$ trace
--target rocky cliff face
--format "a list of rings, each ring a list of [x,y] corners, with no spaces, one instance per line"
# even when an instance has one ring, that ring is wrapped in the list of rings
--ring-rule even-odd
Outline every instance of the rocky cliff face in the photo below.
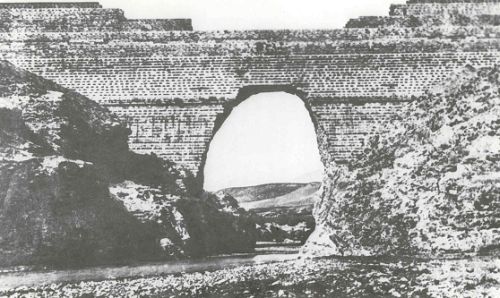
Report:
[[[224,202],[215,197],[202,199],[191,197],[200,190],[192,185],[192,175],[153,155],[139,155],[130,151],[127,144],[128,130],[107,110],[87,98],[27,72],[17,69],[7,62],[0,62],[0,265],[35,264],[76,265],[186,256],[247,250],[253,248],[252,232],[254,228],[241,210],[225,208]],[[221,247],[219,243],[227,238],[237,239],[239,243]],[[214,232],[222,225],[225,235]]]
[[[427,95],[412,102],[387,131],[370,139],[369,144],[362,155],[354,156],[352,162],[345,166],[331,164],[327,170],[328,176],[324,182],[321,199],[315,212],[317,228],[303,249],[305,253],[313,255],[385,255],[397,254],[437,256],[452,253],[487,253],[500,247],[500,82],[498,69],[469,69],[449,80],[446,85],[431,89]]]
[[[239,208],[237,201],[229,196],[217,196],[210,193],[202,193],[199,198],[168,194],[158,188],[138,184],[132,181],[125,181],[117,184],[112,184],[110,189],[111,193],[116,200],[121,201],[129,213],[134,214],[141,222],[148,223],[153,222],[157,224],[157,234],[160,238],[160,245],[163,250],[173,255],[201,256],[233,252],[245,252],[254,248],[256,241],[255,223],[247,212]]]

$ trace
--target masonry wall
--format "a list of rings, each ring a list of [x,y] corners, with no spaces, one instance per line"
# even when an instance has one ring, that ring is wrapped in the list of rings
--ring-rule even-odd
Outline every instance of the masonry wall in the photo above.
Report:
[[[19,33],[25,32],[31,34],[37,32],[107,32],[145,30],[149,31],[158,30],[192,30],[191,20],[187,19],[143,20],[126,20],[124,13],[121,9],[103,9],[99,3],[93,2],[83,2],[81,3],[16,3],[10,4],[4,3],[0,3],[0,32]]]
[[[111,111],[115,113],[126,122],[131,131],[129,139],[131,149],[137,152],[148,153],[153,152],[162,157],[180,164],[197,173],[206,150],[213,134],[216,117],[223,112],[222,104],[209,104],[177,105],[173,104],[157,105],[140,105],[114,105],[108,106]]]
[[[352,20],[352,28],[334,30],[278,31],[170,31],[192,29],[189,20],[126,20],[122,11],[101,8],[94,4],[24,9],[0,5],[0,31],[0,58],[73,89],[106,106],[121,117],[131,129],[130,147],[141,153],[152,152],[183,165],[197,173],[202,165],[217,123],[235,103],[242,88],[251,86],[257,89],[270,86],[299,92],[312,112],[313,119],[325,140],[320,141],[324,160],[334,159],[342,163],[353,152],[359,152],[367,136],[392,119],[406,102],[417,99],[430,86],[447,78],[467,65],[492,66],[500,62],[500,28],[490,23],[479,26],[417,26],[407,19],[408,15],[438,14],[444,9],[479,15],[490,9],[494,13],[500,7],[496,1],[478,3],[426,3],[414,1],[406,5],[392,7],[392,17]]]
[[[496,53],[409,53],[405,54],[337,55],[298,56],[291,57],[261,56],[248,57],[244,60],[234,57],[216,57],[184,56],[157,58],[83,58],[59,59],[52,58],[12,60],[19,66],[78,91],[108,107],[122,117],[132,129],[131,148],[142,153],[153,152],[186,166],[196,173],[203,161],[203,157],[213,133],[214,122],[218,114],[222,113],[223,107],[233,101],[242,87],[267,85],[276,86],[292,86],[305,94],[319,125],[328,137],[328,153],[339,162],[363,146],[364,138],[398,111],[399,105],[424,92],[427,87],[448,77],[454,71],[468,64],[479,65],[494,65],[500,59]]]
[[[431,3],[427,2],[427,3],[422,2],[418,3],[415,0],[415,3],[412,3],[407,6],[407,14],[410,15],[420,16],[427,15],[439,16],[440,15],[447,15],[459,13],[464,15],[469,16],[480,14],[500,14],[500,2],[496,1],[478,1],[466,3],[454,2]]]
[[[56,8],[60,9],[75,8],[102,8],[102,5],[99,4],[99,2],[35,2],[31,3],[27,2],[23,3],[22,1],[17,3],[0,3],[0,9],[39,9]]]
[[[41,31],[45,32],[76,31],[117,30],[122,24],[122,22],[125,18],[122,10],[116,9],[84,8],[53,8],[31,9],[15,8],[17,9],[0,9],[0,17],[3,21],[0,31],[9,32],[34,32]]]

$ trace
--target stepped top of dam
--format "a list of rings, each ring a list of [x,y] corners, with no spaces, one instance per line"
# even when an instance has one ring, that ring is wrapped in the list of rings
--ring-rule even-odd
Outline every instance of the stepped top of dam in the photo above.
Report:
[[[102,8],[102,5],[98,2],[20,2],[16,3],[0,3],[0,9],[36,9],[57,8]]]
[[[31,3],[0,3],[0,58],[82,94],[110,109],[124,121],[132,131],[130,145],[133,150],[143,153],[153,152],[164,158],[186,166],[195,174],[202,168],[210,139],[233,107],[251,95],[263,92],[282,91],[298,95],[303,99],[321,136],[322,152],[338,161],[346,160],[352,152],[361,150],[367,136],[392,118],[406,102],[424,94],[430,86],[447,80],[452,74],[468,65],[476,67],[491,67],[500,61],[500,1],[434,1],[412,0],[388,7],[386,16],[363,16],[349,20],[343,28],[298,30],[239,30],[201,31],[193,28],[192,19],[128,19],[122,9],[104,7],[97,2]]]
[[[0,33],[5,32],[110,32],[141,31],[193,31],[192,20],[187,18],[173,19],[127,19],[123,10],[115,8],[105,8],[98,2],[27,2],[25,3],[0,3]],[[437,25],[441,24],[462,25],[466,23],[487,25],[498,24],[500,12],[500,0],[410,0],[403,4],[394,4],[389,7],[389,16],[364,16],[347,21],[346,28],[370,28],[393,27],[415,28],[428,24]],[[267,32],[266,35],[258,34],[253,30],[245,30],[230,34],[232,38],[250,39],[261,38],[268,40],[273,39],[280,40],[284,37],[282,33],[290,30],[257,30],[261,32]],[[292,30],[310,33],[292,34],[297,39],[318,39],[317,32],[337,31],[339,36],[332,36],[340,39],[342,34],[350,35],[344,29],[320,30]],[[202,39],[207,38],[221,38],[221,36],[206,36],[189,37]],[[361,38],[368,38],[363,34]],[[229,31],[225,31],[227,36]]]

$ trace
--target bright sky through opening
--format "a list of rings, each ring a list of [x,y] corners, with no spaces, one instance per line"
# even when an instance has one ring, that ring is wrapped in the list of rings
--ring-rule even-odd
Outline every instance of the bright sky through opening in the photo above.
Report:
[[[319,154],[315,130],[310,116],[301,99],[296,96],[281,92],[261,93],[250,97],[235,107],[216,135],[211,143],[204,172],[205,181],[204,188],[211,191],[229,187],[255,185],[278,182],[302,182],[321,181],[323,169]]]

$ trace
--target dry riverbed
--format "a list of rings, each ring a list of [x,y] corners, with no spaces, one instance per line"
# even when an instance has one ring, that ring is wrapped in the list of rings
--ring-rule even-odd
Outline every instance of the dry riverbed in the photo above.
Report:
[[[153,276],[144,278],[130,278],[114,280],[86,281],[62,284],[55,284],[33,287],[24,287],[0,292],[1,297],[167,297],[171,296],[210,297],[337,297],[341,296],[388,297],[500,297],[500,259],[496,257],[475,258],[436,260],[397,260],[336,259],[294,260],[277,263],[246,265],[212,271]]]

